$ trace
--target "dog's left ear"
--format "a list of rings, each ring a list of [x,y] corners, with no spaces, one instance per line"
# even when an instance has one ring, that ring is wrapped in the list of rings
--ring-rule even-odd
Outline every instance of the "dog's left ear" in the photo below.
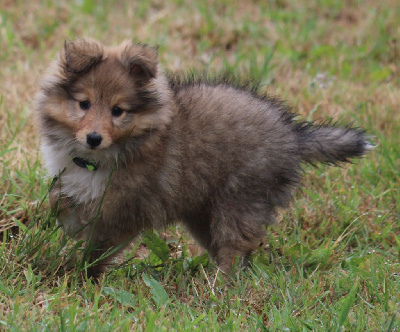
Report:
[[[103,48],[101,44],[95,41],[86,39],[80,39],[74,42],[66,39],[64,46],[64,51],[61,55],[61,60],[66,72],[74,74],[80,74],[87,71],[95,64],[101,61],[104,53]]]
[[[151,79],[157,77],[158,55],[158,49],[154,47],[149,46],[145,44],[136,44],[131,42],[127,42],[124,46],[121,52],[120,56],[120,60],[123,65],[127,67],[130,73],[133,77],[140,85],[144,85]]]

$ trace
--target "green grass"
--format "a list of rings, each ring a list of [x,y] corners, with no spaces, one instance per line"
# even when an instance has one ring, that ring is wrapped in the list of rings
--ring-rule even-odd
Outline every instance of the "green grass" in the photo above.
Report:
[[[305,0],[233,1],[107,1],[77,0],[66,3],[47,1],[3,1],[0,9],[0,330],[65,331],[191,330],[390,331],[399,330],[400,322],[400,110],[400,52],[399,35],[400,7],[396,0],[374,1]],[[141,236],[126,254],[126,261],[108,273],[97,283],[86,278],[81,244],[68,240],[56,226],[48,208],[47,193],[50,182],[46,180],[39,150],[39,140],[33,124],[32,101],[40,76],[63,44],[65,38],[88,36],[116,45],[125,38],[160,45],[160,58],[163,65],[172,70],[188,68],[207,68],[213,71],[227,70],[261,80],[263,91],[286,98],[305,119],[322,120],[332,117],[367,128],[378,144],[372,153],[352,165],[339,168],[306,168],[303,189],[297,191],[291,208],[282,212],[280,225],[269,229],[264,243],[253,256],[251,269],[238,272],[231,277],[222,274],[208,258],[193,248],[193,242],[180,227]]]

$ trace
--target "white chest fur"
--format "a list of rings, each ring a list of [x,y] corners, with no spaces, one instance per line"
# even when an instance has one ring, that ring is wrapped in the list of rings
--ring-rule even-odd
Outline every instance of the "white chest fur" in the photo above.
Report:
[[[62,193],[69,197],[71,197],[78,203],[87,203],[100,197],[103,195],[107,185],[108,180],[111,174],[109,169],[99,169],[95,171],[91,171],[85,168],[82,168],[78,166],[73,162],[71,157],[63,150],[51,145],[43,143],[42,146],[42,150],[46,166],[51,177],[61,175]]]

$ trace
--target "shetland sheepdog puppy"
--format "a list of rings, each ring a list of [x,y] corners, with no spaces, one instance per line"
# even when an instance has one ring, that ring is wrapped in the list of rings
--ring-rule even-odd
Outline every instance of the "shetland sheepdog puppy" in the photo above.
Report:
[[[179,222],[183,223],[200,245],[205,248],[223,271],[229,272],[236,256],[246,259],[263,239],[265,226],[274,223],[277,210],[288,206],[294,188],[300,184],[302,163],[321,163],[336,164],[363,155],[371,146],[364,131],[358,128],[326,124],[319,125],[298,121],[288,107],[278,99],[259,94],[256,87],[226,75],[214,78],[201,75],[166,74],[159,65],[157,48],[126,41],[118,47],[105,47],[97,41],[83,39],[75,41],[66,41],[64,47],[44,78],[35,100],[35,112],[41,137],[43,155],[49,175],[59,177],[50,194],[50,204],[58,207],[58,221],[69,235],[86,241],[93,246],[89,261],[98,263],[88,271],[93,275],[97,275],[113,262],[114,254],[99,260],[106,251],[117,248],[121,250],[134,236],[147,229],[160,228]]]

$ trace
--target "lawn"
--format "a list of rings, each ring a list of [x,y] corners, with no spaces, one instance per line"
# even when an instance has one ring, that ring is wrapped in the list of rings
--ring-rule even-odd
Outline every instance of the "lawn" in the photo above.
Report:
[[[373,1],[369,0],[248,0],[102,1],[86,0],[64,1],[32,1],[0,0],[0,330],[65,331],[193,330],[388,331],[400,329],[400,40],[400,5],[398,0]],[[223,275],[181,227],[143,234],[126,254],[125,261],[104,275],[96,282],[86,277],[81,245],[63,236],[48,208],[47,194],[51,179],[46,178],[32,114],[32,100],[43,72],[62,47],[66,38],[73,39],[84,36],[95,38],[107,44],[117,44],[126,38],[159,46],[160,61],[168,70],[206,69],[212,72],[229,71],[261,82],[261,92],[279,96],[288,102],[301,117],[318,122],[333,118],[365,128],[372,135],[376,148],[363,159],[341,167],[306,167],[302,190],[298,189],[291,207],[281,213],[279,225],[269,228],[264,242],[252,256],[250,269],[239,270],[232,276]]]

